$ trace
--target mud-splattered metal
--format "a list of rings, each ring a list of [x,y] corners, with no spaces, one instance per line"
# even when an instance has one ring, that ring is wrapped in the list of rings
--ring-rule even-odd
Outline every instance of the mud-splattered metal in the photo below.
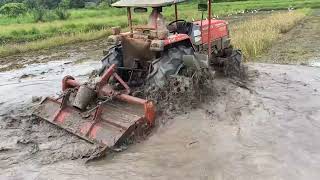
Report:
[[[71,95],[72,93],[76,93],[81,85],[69,76],[63,79],[62,86],[64,91],[64,95],[62,99],[47,98],[43,100],[33,114],[38,117],[58,126],[90,142],[100,144],[111,148],[120,145],[129,138],[143,135],[154,125],[155,113],[155,107],[153,102],[128,95],[130,93],[130,89],[125,83],[115,72],[115,64],[107,70],[96,85],[95,90],[97,93],[98,97],[109,97],[113,100],[97,104],[93,110],[86,111],[82,111],[71,104],[74,99]],[[114,91],[107,83],[112,76],[120,82],[126,89],[122,92]]]

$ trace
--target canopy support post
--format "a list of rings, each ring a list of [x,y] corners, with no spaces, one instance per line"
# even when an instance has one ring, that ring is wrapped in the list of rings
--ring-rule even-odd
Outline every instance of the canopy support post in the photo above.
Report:
[[[177,4],[175,2],[175,19],[177,22],[178,18],[178,13]]]
[[[208,0],[208,18],[209,22],[208,29],[208,58],[209,62],[211,59],[211,55],[212,51],[211,46],[212,42],[211,44],[211,20],[212,16],[211,11],[212,11],[211,6],[212,0]]]
[[[127,7],[128,20],[128,24],[130,29],[130,35],[132,38],[133,34],[132,19],[131,8],[129,7]]]

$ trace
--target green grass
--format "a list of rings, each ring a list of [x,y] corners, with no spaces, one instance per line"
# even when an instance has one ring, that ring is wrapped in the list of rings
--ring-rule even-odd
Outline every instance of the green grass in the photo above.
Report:
[[[64,21],[56,20],[51,22],[35,23],[33,21],[32,15],[29,13],[22,17],[12,18],[0,16],[0,57],[10,55],[15,53],[28,51],[28,46],[30,50],[34,50],[56,46],[64,44],[73,43],[79,41],[83,41],[105,37],[103,36],[88,38],[86,34],[97,34],[95,33],[107,35],[108,29],[113,26],[127,27],[127,18],[125,9],[111,8],[107,9],[76,9],[70,11],[71,15],[69,19]],[[215,16],[224,16],[243,12],[247,10],[260,9],[258,10],[271,9],[286,9],[290,7],[296,8],[309,7],[315,8],[320,6],[320,0],[251,0],[247,1],[214,3],[213,8],[213,12]],[[197,10],[197,2],[191,2],[179,5],[179,18],[191,20],[194,19],[198,19],[202,16]],[[133,14],[134,24],[146,23],[148,13],[144,14]],[[174,7],[166,7],[164,10],[164,14],[168,21],[173,20],[174,18]],[[12,50],[12,47],[18,47],[24,49],[20,51],[16,50]],[[52,41],[53,39],[63,37],[64,38],[57,41]]]

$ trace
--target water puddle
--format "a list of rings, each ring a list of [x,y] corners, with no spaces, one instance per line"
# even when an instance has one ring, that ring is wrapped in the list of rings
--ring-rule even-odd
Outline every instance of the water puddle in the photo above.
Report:
[[[27,104],[31,102],[33,96],[50,96],[54,95],[60,91],[61,87],[61,81],[64,76],[69,75],[73,76],[80,80],[84,80],[92,71],[100,67],[100,61],[88,61],[80,63],[74,63],[70,61],[52,61],[46,63],[34,64],[28,65],[21,69],[4,72],[0,72],[0,114],[6,113],[17,106]]]

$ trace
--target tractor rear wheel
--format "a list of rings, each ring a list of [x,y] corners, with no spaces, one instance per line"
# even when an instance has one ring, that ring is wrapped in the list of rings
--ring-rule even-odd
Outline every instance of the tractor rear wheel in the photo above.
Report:
[[[122,47],[121,45],[117,45],[112,47],[108,50],[108,51],[104,57],[101,61],[102,63],[102,67],[99,71],[99,75],[101,76],[104,72],[107,68],[108,69],[111,65],[116,64],[117,67],[122,67],[123,65],[123,56]]]
[[[242,56],[242,52],[240,50],[236,49],[234,50],[233,50],[231,55],[228,58],[227,56],[228,60],[224,63],[224,74],[229,77],[241,77],[241,72]]]
[[[183,45],[179,45],[179,46],[168,49],[164,51],[161,57],[152,62],[152,66],[153,68],[150,74],[148,75],[147,79],[147,83],[155,85],[159,87],[163,87],[171,75],[178,75],[180,71],[183,67],[183,55],[193,55],[194,51],[192,47],[187,47]]]

